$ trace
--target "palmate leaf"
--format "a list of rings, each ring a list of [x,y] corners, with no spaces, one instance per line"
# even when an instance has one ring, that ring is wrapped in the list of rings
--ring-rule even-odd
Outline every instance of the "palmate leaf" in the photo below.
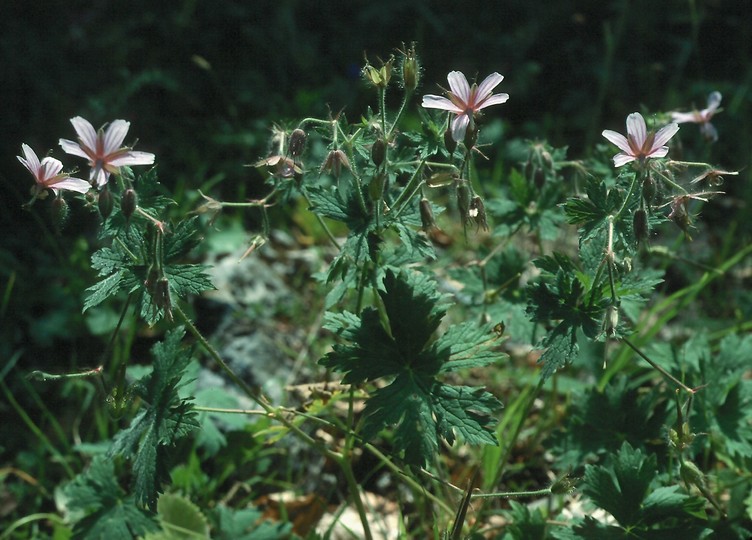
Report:
[[[457,436],[472,444],[497,444],[492,413],[501,406],[497,399],[483,389],[448,385],[437,379],[443,373],[463,368],[483,366],[499,358],[501,354],[494,351],[495,335],[489,326],[479,327],[466,323],[452,329],[434,341],[434,336],[446,311],[434,281],[424,275],[387,269],[380,294],[386,315],[384,322],[376,309],[368,308],[359,316],[349,313],[328,316],[326,327],[340,335],[347,343],[335,345],[332,352],[321,360],[321,364],[345,374],[344,381],[353,385],[382,378],[392,379],[389,384],[374,391],[366,401],[363,430],[364,438],[371,438],[386,428],[394,428],[394,443],[409,464],[422,465],[438,450],[440,437],[452,444]]]
[[[127,496],[118,483],[115,475],[113,461],[101,455],[94,457],[88,469],[61,489],[64,510],[73,524],[73,540],[128,540],[156,529],[156,525],[149,514],[137,506],[133,496]]]
[[[181,328],[168,332],[163,342],[157,344],[151,349],[154,359],[152,372],[143,377],[134,384],[132,392],[143,400],[143,408],[127,428],[117,434],[109,451],[110,455],[119,454],[133,459],[134,489],[137,502],[154,509],[162,482],[168,479],[169,462],[167,449],[198,426],[196,415],[188,400],[181,399],[178,394],[180,380],[190,360],[190,354],[179,346],[185,331]]]

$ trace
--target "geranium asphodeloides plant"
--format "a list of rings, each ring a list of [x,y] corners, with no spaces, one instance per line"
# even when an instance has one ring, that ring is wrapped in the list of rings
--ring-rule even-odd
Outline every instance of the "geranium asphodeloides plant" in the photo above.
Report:
[[[707,108],[699,111],[695,110],[690,112],[671,112],[672,121],[676,123],[695,123],[700,124],[700,130],[704,137],[712,142],[718,141],[718,133],[716,129],[710,121],[718,111],[722,97],[721,92],[715,91],[708,95]]]
[[[46,190],[50,189],[56,194],[62,190],[67,190],[85,194],[91,187],[89,182],[82,179],[71,177],[66,173],[62,172],[63,164],[58,160],[49,156],[44,158],[40,161],[34,151],[27,144],[22,144],[22,151],[24,156],[17,156],[17,159],[27,168],[34,178],[35,184],[31,189],[33,198],[32,201],[37,198],[44,198],[46,195]]]
[[[629,115],[626,122],[627,130],[627,137],[612,130],[605,130],[601,133],[605,138],[622,150],[619,154],[615,155],[613,159],[615,167],[619,167],[636,160],[641,167],[649,158],[661,158],[666,156],[669,148],[665,144],[674,136],[680,127],[675,123],[671,123],[655,132],[648,132],[645,121],[640,113],[636,112]]]
[[[154,154],[132,150],[129,146],[122,146],[129,129],[130,123],[124,120],[114,120],[105,130],[104,126],[97,132],[89,122],[81,117],[75,117],[70,120],[78,136],[78,142],[60,138],[59,143],[65,152],[88,160],[91,167],[90,178],[91,184],[101,189],[106,184],[111,173],[117,173],[121,166],[144,165],[150,165],[154,163]]]
[[[464,74],[458,71],[451,71],[447,77],[450,88],[446,97],[428,94],[423,96],[422,107],[427,108],[446,110],[456,114],[451,126],[452,138],[457,142],[463,142],[469,125],[474,130],[474,114],[489,106],[504,103],[509,99],[509,95],[505,93],[496,94],[492,93],[495,87],[502,82],[503,76],[495,72],[484,79],[479,85],[475,84],[470,86]]]

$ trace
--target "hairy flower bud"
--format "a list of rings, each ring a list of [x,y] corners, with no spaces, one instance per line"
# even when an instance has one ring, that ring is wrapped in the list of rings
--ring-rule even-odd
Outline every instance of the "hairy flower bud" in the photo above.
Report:
[[[291,133],[289,141],[289,153],[293,158],[297,158],[301,156],[305,147],[306,137],[306,132],[299,128],[297,128]]]
[[[386,143],[383,138],[378,138],[373,144],[371,150],[371,157],[374,164],[378,167],[383,163],[386,157],[386,149],[387,151]]]
[[[651,176],[647,176],[643,181],[642,186],[642,196],[646,204],[649,206],[651,205],[657,191],[656,183]]]
[[[436,228],[436,224],[433,212],[430,202],[426,197],[421,198],[419,206],[422,226],[422,229],[427,232]]]
[[[457,186],[457,198],[458,206],[462,222],[466,224],[469,218],[469,214],[471,199],[470,190],[466,180],[461,180]]]
[[[50,209],[53,225],[56,231],[60,232],[66,223],[69,215],[69,209],[68,204],[64,198],[60,195],[59,195],[52,200]]]
[[[373,176],[369,183],[368,187],[370,196],[372,201],[380,200],[382,199],[387,178],[386,174],[382,173],[378,173]]]
[[[337,149],[329,152],[321,168],[321,172],[327,172],[334,175],[335,177],[339,177],[343,166],[349,170],[351,167],[348,157],[341,149]]]
[[[413,43],[410,48],[403,52],[402,63],[402,80],[405,90],[411,92],[415,90],[419,84],[420,74],[420,64],[417,57],[415,49],[415,44]]]
[[[464,143],[467,149],[472,149],[475,145],[477,141],[479,131],[477,126],[473,118],[471,116],[470,122],[465,133]]]
[[[542,189],[545,184],[546,177],[544,171],[540,167],[536,167],[533,176],[534,184],[538,189]]]
[[[99,211],[104,221],[111,215],[113,209],[114,203],[114,199],[111,192],[106,185],[98,194],[98,198],[97,202]]]
[[[127,188],[124,192],[121,199],[121,210],[126,220],[130,220],[137,207],[138,203],[138,199],[136,191],[132,188]]]
[[[453,138],[451,129],[447,129],[444,134],[444,143],[447,150],[449,154],[453,154],[457,147],[457,143]]]
[[[638,243],[645,241],[648,237],[649,231],[647,212],[641,208],[634,212],[633,221],[633,228],[635,237]]]
[[[157,280],[155,284],[152,299],[156,307],[163,310],[166,318],[170,321],[172,321],[171,300],[169,282],[166,277],[163,276]]]

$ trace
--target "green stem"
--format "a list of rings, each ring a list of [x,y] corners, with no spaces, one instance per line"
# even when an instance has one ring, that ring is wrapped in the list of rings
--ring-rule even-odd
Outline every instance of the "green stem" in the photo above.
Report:
[[[409,202],[412,198],[420,189],[423,182],[422,175],[422,170],[426,160],[421,160],[421,161],[406,186],[402,191],[392,206],[391,212],[394,212],[394,218],[396,219],[406,207]]]
[[[547,488],[543,489],[530,491],[508,492],[480,493],[472,494],[470,498],[474,499],[499,498],[516,498],[527,497],[546,496],[551,494],[551,488]]]
[[[651,366],[658,371],[664,376],[690,395],[693,395],[695,391],[684,384],[659,365],[653,361],[625,337],[622,337],[621,340]]]
[[[20,518],[9,526],[0,536],[0,540],[11,538],[11,533],[17,529],[36,521],[52,521],[59,525],[65,525],[65,521],[59,515],[52,513],[34,513]]]
[[[391,126],[387,135],[387,141],[389,140],[399,122],[409,100],[412,94],[412,90],[407,90],[403,98],[402,102],[395,118]]]

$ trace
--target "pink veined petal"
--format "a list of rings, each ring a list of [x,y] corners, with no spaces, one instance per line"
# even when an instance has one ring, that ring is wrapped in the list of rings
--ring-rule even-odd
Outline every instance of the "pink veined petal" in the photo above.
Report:
[[[720,105],[722,98],[721,92],[715,91],[708,96],[708,105],[707,109],[702,112],[707,112],[714,113],[715,111]]]
[[[653,150],[662,146],[678,132],[679,128],[678,124],[672,123],[665,126],[658,131],[654,137],[652,147],[648,154],[653,154]]]
[[[465,104],[469,103],[470,97],[470,86],[464,74],[458,71],[451,71],[447,77],[450,88],[453,94]]]
[[[130,151],[120,156],[116,157],[108,162],[112,167],[118,167],[128,165],[149,165],[154,163],[155,155],[151,153],[136,151]]]
[[[602,135],[610,142],[615,145],[624,152],[628,154],[632,154],[632,150],[626,138],[621,134],[617,132],[610,130],[603,130]]]
[[[58,190],[67,190],[85,194],[91,189],[91,184],[86,180],[70,177],[49,186],[56,194]]]
[[[22,144],[22,150],[24,154],[25,159],[19,156],[17,156],[20,162],[36,177],[41,167],[39,160],[36,154],[31,147],[25,144]]]
[[[648,153],[647,157],[654,158],[661,158],[666,156],[669,150],[668,146],[662,146],[660,147],[655,147]]]
[[[671,115],[672,122],[679,123],[697,122],[698,120],[697,115],[693,112],[686,113],[678,112],[672,112]]]
[[[81,117],[73,117],[70,121],[82,143],[93,152],[96,152],[97,146],[97,134],[92,125],[88,121]]]
[[[103,143],[103,154],[106,156],[120,149],[129,129],[130,123],[124,120],[114,120],[107,128],[104,134]]]
[[[82,149],[79,143],[69,140],[60,138],[59,144],[66,153],[74,155],[90,160],[90,156]]]
[[[43,175],[42,178],[47,179],[51,178],[59,174],[63,167],[63,163],[54,158],[50,157],[45,157],[41,163],[41,167],[43,171]]]
[[[476,91],[476,100],[481,101],[487,97],[492,93],[493,89],[501,83],[504,78],[503,76],[496,72],[494,72],[485,78],[479,85]]]
[[[635,161],[636,158],[634,156],[623,153],[619,153],[613,157],[614,165],[616,167],[620,167],[630,162]]]
[[[422,107],[427,108],[440,109],[450,111],[456,113],[461,113],[464,111],[458,107],[450,100],[444,97],[435,95],[423,95]]]
[[[469,115],[466,113],[457,116],[452,122],[452,135],[453,139],[457,142],[461,142],[464,140],[467,127],[469,123]]]
[[[90,182],[94,184],[99,188],[103,187],[108,183],[109,173],[102,168],[98,169],[92,169],[90,177]]]
[[[629,115],[626,122],[628,136],[633,140],[635,145],[638,149],[643,147],[647,137],[647,128],[644,119],[640,113],[636,112]]]
[[[499,94],[491,95],[486,99],[480,102],[476,109],[477,110],[483,109],[492,105],[501,104],[505,103],[509,98],[509,95],[505,93],[501,93]]]

